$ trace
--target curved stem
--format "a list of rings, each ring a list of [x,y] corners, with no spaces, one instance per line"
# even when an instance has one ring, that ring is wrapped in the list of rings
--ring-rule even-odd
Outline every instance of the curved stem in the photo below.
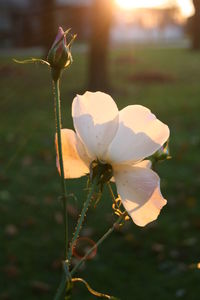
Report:
[[[64,170],[62,152],[62,148],[61,129],[61,115],[60,96],[60,91],[59,80],[55,80],[57,81],[53,81],[54,92],[55,102],[55,111],[56,127],[58,146],[58,153],[60,169],[61,181],[62,193],[63,207],[64,227],[64,238],[65,236],[64,244],[65,242],[64,249],[64,256],[66,261],[67,259],[67,255],[68,235],[68,221],[66,205],[67,197],[67,193],[64,175]]]
[[[116,225],[120,224],[120,222],[124,219],[124,215],[121,215],[108,231],[99,239],[95,245],[91,248],[90,249],[85,255],[76,265],[72,270],[70,273],[70,279],[73,275],[82,264],[93,251],[113,232],[116,226]],[[63,295],[62,294],[66,285],[67,278],[69,277],[68,270],[67,268],[64,268],[65,274],[66,277],[62,279],[62,281],[59,287],[59,291],[58,289],[59,295]],[[55,300],[59,300],[59,298],[55,298]],[[74,280],[72,279],[71,279],[72,281]]]
[[[71,273],[71,277],[73,275],[82,264],[87,258],[94,250],[96,248],[113,232],[116,226],[117,225],[123,220],[124,216],[122,215],[121,215],[108,231],[99,239],[95,245],[91,248],[90,249],[85,255],[76,265],[72,270],[70,273]]]
[[[78,237],[79,236],[82,225],[87,211],[91,201],[92,196],[94,192],[96,184],[94,183],[93,183],[91,188],[90,189],[86,200],[84,204],[79,218],[78,221],[75,232],[73,236],[69,251],[68,256],[68,261],[70,262],[72,255],[73,247],[75,244]]]
[[[72,280],[73,284],[75,282],[79,282],[83,283],[90,293],[95,296],[98,297],[112,300],[116,300],[118,299],[114,297],[106,294],[104,294],[100,292],[98,292],[91,288],[91,287],[84,279],[80,278],[73,278]]]

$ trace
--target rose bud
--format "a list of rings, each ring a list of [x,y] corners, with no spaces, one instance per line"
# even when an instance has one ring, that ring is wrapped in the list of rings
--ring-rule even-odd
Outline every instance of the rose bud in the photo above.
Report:
[[[72,59],[70,51],[70,46],[75,36],[72,39],[69,44],[67,44],[66,39],[66,34],[70,31],[64,32],[62,28],[63,27],[59,27],[57,35],[53,44],[51,48],[48,53],[47,60],[51,67],[52,71],[52,76],[54,80],[58,80],[60,76],[62,70],[68,66],[72,61]]]

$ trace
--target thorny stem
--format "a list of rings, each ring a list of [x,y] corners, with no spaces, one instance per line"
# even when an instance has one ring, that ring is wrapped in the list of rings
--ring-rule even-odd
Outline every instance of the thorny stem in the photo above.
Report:
[[[55,100],[55,111],[56,127],[57,137],[58,149],[58,153],[60,169],[61,181],[62,193],[63,207],[64,227],[64,238],[65,236],[64,243],[65,243],[64,248],[64,255],[66,262],[67,260],[67,256],[68,236],[68,221],[66,205],[67,197],[67,193],[64,175],[64,170],[62,153],[62,149],[61,130],[61,113],[60,96],[60,92],[59,79],[55,81],[53,81],[54,94]]]
[[[116,226],[116,225],[120,224],[123,219],[124,219],[124,215],[121,215],[113,225],[109,229],[97,242],[85,255],[76,265],[72,270],[70,273],[71,275],[72,276],[83,263],[94,250],[95,249],[111,234],[114,230]]]
[[[80,231],[82,227],[83,222],[89,206],[93,195],[94,193],[95,188],[96,184],[94,183],[93,183],[90,189],[86,200],[84,204],[79,218],[78,221],[75,232],[73,236],[69,251],[68,256],[68,261],[70,262],[72,255],[73,248],[76,243],[77,238],[79,237]]]
[[[67,259],[69,259],[68,260],[64,262],[64,273],[62,277],[62,279],[59,286],[57,290],[56,296],[55,296],[54,300],[60,300],[60,298],[63,294],[64,291],[66,287],[67,280],[73,280],[71,279],[71,275],[69,272],[69,268],[68,268],[70,260],[71,260],[73,247],[79,235],[85,215],[89,206],[91,200],[94,193],[95,188],[96,186],[94,182],[89,190],[89,192],[87,198],[85,202],[77,224],[76,230],[72,239]]]
[[[109,229],[97,242],[94,246],[90,248],[88,252],[85,255],[75,266],[70,273],[68,267],[69,261],[65,261],[64,264],[64,268],[65,276],[62,277],[62,280],[59,287],[57,291],[56,298],[55,296],[54,300],[59,300],[65,289],[67,280],[70,278],[71,282],[73,280],[72,276],[94,250],[112,233],[117,225],[121,223],[121,222],[124,218],[124,214],[122,214],[113,225]],[[78,236],[84,219],[85,213],[86,213],[92,197],[96,186],[94,182],[88,194],[88,195],[87,199],[85,203],[78,222],[77,228],[73,237],[71,246],[70,251],[67,257],[71,259],[72,254],[72,250],[73,244],[76,240]],[[110,186],[111,190],[113,189]]]

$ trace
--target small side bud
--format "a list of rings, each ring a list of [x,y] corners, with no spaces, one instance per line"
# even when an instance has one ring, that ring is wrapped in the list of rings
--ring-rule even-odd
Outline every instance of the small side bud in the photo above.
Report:
[[[61,74],[61,71],[69,65],[70,65],[72,61],[72,57],[70,52],[70,48],[71,44],[75,38],[77,36],[73,36],[71,41],[70,41],[68,45],[66,39],[66,35],[69,31],[68,29],[65,33],[62,28],[63,27],[59,27],[57,35],[50,50],[49,51],[47,58],[47,62],[49,63],[52,70],[52,74],[53,80],[58,80]]]
[[[163,161],[167,159],[171,159],[170,153],[169,150],[169,145],[168,140],[159,150],[152,155],[150,159],[151,159],[152,163],[154,163],[155,165],[156,162]]]

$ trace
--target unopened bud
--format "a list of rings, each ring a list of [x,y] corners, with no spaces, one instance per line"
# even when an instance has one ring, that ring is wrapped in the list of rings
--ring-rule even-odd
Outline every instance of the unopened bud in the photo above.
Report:
[[[52,76],[54,80],[57,80],[60,76],[62,70],[69,65],[72,61],[70,50],[70,45],[73,40],[75,36],[74,36],[69,44],[67,44],[66,39],[66,34],[63,30],[62,27],[59,27],[57,35],[53,44],[51,48],[48,53],[47,60],[51,67],[52,71]]]
[[[153,158],[155,162],[162,161],[168,159],[172,158],[171,157],[169,153],[169,146],[167,141],[152,157]]]

